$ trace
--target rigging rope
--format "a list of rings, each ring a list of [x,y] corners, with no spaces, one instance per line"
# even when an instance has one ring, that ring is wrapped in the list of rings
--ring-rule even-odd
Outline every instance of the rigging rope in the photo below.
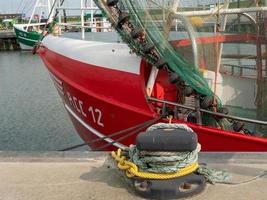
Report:
[[[52,6],[50,11],[46,22],[41,34],[41,36],[36,43],[32,50],[32,52],[34,55],[37,51],[39,47],[40,43],[46,35],[44,34],[46,30],[49,23],[49,20],[53,12],[55,6],[57,2],[57,0],[55,0]],[[57,9],[56,12],[57,13],[55,13],[53,21],[49,28],[49,29],[51,28],[52,30],[55,23],[55,19],[59,12],[58,11]],[[60,1],[60,5],[61,7],[64,2],[64,0],[62,0]]]
[[[86,142],[81,144],[75,145],[71,147],[65,148],[57,151],[67,151],[78,148],[83,146],[92,144],[100,141],[104,141],[106,139],[111,139],[111,137],[114,137],[130,131],[135,131],[141,129],[141,130],[150,125],[154,123],[162,118],[162,116],[159,117],[136,125],[120,131],[118,132],[116,132],[107,136]],[[117,139],[116,142],[114,139],[114,143],[110,144],[111,145],[115,143],[116,143]],[[106,147],[100,146],[101,149]]]
[[[155,123],[163,117],[164,116],[160,116],[156,118],[151,120],[140,127],[125,135],[115,140],[114,141],[104,145],[100,147],[95,149],[96,151],[98,150],[102,150],[114,144],[115,143],[116,143],[130,137],[131,136],[137,134],[141,131],[146,127],[151,125]]]
[[[20,9],[24,1],[25,0],[21,0],[16,10],[16,12],[17,14]]]
[[[33,2],[30,0],[26,0],[24,3],[24,5],[21,10],[21,13],[26,13],[24,12],[26,7],[29,7],[29,4]]]

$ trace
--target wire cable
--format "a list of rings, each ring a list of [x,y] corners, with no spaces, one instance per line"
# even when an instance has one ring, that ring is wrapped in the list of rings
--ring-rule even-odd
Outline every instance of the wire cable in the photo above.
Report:
[[[151,124],[156,123],[154,122],[162,118],[161,116],[159,117],[158,118],[147,121],[128,128],[114,133],[104,137],[92,140],[91,141],[76,145],[66,148],[59,150],[60,151],[67,151],[81,147],[87,145],[92,144],[97,142],[102,141],[106,139],[111,139],[111,137],[114,137],[130,131],[134,131],[132,130],[139,128],[140,126],[143,130],[143,128],[150,125]],[[111,144],[113,144],[117,142],[113,141],[115,142]]]
[[[113,145],[113,144],[123,140],[130,137],[131,136],[138,133],[144,129],[144,128],[153,124],[162,118],[162,116],[159,117],[154,119],[149,121],[149,122],[144,123],[144,125],[137,129],[117,139],[110,143],[104,145],[100,147],[95,149],[95,151],[97,151],[105,149],[105,148],[110,146]]]

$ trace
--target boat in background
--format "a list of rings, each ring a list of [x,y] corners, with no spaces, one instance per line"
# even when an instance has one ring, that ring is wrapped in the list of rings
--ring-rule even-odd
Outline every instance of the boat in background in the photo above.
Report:
[[[226,108],[217,106],[217,96],[230,106],[242,106],[247,110],[251,105],[251,97],[246,97],[246,93],[249,94],[247,84],[252,82],[244,80],[241,76],[235,77],[235,69],[231,74],[222,72],[219,67],[238,66],[242,71],[242,49],[237,50],[239,55],[229,52],[228,57],[223,54],[222,48],[236,41],[240,43],[255,43],[257,66],[265,59],[259,52],[258,46],[264,43],[259,34],[245,35],[223,34],[227,25],[226,18],[222,16],[221,28],[216,20],[203,23],[200,19],[191,16],[208,16],[208,19],[218,16],[219,11],[224,16],[234,14],[238,16],[244,13],[246,9],[229,9],[227,3],[213,10],[195,11],[175,11],[170,12],[175,22],[175,31],[171,32],[173,23],[167,23],[168,19],[159,20],[160,7],[156,4],[147,11],[156,10],[152,13],[157,13],[156,25],[162,28],[163,21],[170,26],[165,29],[171,39],[166,43],[159,44],[153,41],[159,30],[154,27],[154,32],[149,32],[149,23],[144,26],[139,22],[149,17],[146,12],[135,12],[136,16],[145,13],[143,17],[132,18],[125,10],[134,6],[137,1],[124,4],[114,0],[107,1],[97,0],[97,4],[109,17],[110,21],[122,38],[125,43],[88,41],[55,36],[51,34],[44,37],[38,51],[49,72],[76,129],[82,139],[90,144],[92,150],[111,150],[115,147],[124,148],[134,143],[137,134],[147,127],[147,122],[157,119],[157,122],[167,122],[184,124],[193,129],[197,135],[203,151],[267,151],[267,139],[254,134],[249,129],[245,127],[245,123],[252,124],[257,127],[265,133],[267,122],[260,119],[251,119],[229,115]],[[222,32],[217,32],[204,37],[195,33],[193,26],[197,25],[207,29],[214,23],[216,31],[220,28]],[[194,70],[178,72],[177,68],[172,68],[176,58],[182,58],[181,61]],[[262,68],[257,68],[258,75],[252,84],[256,83],[259,89],[265,80]],[[209,86],[208,92],[213,94],[214,98],[204,95],[201,87],[197,88],[192,85],[198,83]],[[267,7],[252,7],[246,11],[262,12],[267,11]],[[183,72],[196,78],[185,80],[181,79]],[[177,39],[177,33],[182,31],[187,33],[187,37]],[[143,124],[142,129],[134,128],[135,134],[127,128],[136,126],[138,124]],[[175,59],[162,56],[170,50]],[[88,8],[81,8],[83,18],[83,10],[96,10],[92,5]],[[260,99],[262,104],[256,104],[257,108],[267,103]],[[82,36],[84,37],[84,24],[81,24]],[[236,62],[229,59],[231,56],[237,58]],[[125,130],[123,135],[113,134]],[[236,100],[237,98],[242,99],[242,104]],[[165,17],[167,9],[163,7]],[[249,23],[240,19],[240,23]],[[180,2],[171,0],[164,3],[173,2]],[[96,139],[101,141],[89,143]],[[199,82],[194,81],[203,77]],[[238,86],[232,85],[241,82]],[[84,5],[82,0],[80,5]],[[247,75],[251,76],[250,71]]]
[[[43,30],[47,22],[51,20],[44,17],[44,11],[46,8],[47,16],[51,11],[51,5],[53,4],[54,0],[36,0],[35,3],[33,10],[28,23],[26,24],[15,24],[13,25],[14,29],[17,39],[18,43],[19,43],[22,50],[32,50],[33,48],[40,39],[42,36]],[[39,10],[39,14],[35,13]],[[34,19],[35,23],[31,23]]]

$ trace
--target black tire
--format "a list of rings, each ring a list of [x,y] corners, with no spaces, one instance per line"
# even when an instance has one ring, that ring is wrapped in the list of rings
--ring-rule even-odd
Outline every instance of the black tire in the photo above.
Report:
[[[121,12],[118,19],[118,27],[121,28],[126,22],[130,20],[130,16],[129,13],[125,12]]]
[[[197,119],[196,114],[195,112],[192,112],[188,115],[187,120],[187,121],[193,123],[197,123]]]
[[[156,68],[160,70],[163,69],[164,66],[167,66],[167,64],[164,60],[160,58],[155,64],[155,67],[158,67]]]
[[[202,101],[200,105],[202,107],[200,108],[207,109],[212,106],[213,102],[213,98],[209,96],[205,96]]]
[[[225,107],[220,107],[222,108],[218,108],[217,111],[217,112],[222,114],[227,115],[229,114],[229,110]],[[218,116],[214,116],[215,119],[220,120],[224,118],[225,117]]]
[[[229,114],[229,112],[228,108],[224,107],[222,107],[216,110],[218,111],[216,112],[221,113],[227,115]]]
[[[175,73],[171,73],[169,76],[169,80],[171,84],[173,84],[177,83],[180,79],[179,75],[178,75]]]
[[[243,123],[245,122],[235,121],[233,124],[233,130],[236,132],[240,132],[243,128],[245,124]]]
[[[187,131],[182,129],[177,129],[167,130],[161,129],[157,129],[152,131],[147,132],[143,132],[138,135],[136,139],[136,146],[139,150],[154,151],[174,151],[179,152],[192,151],[196,149],[197,145],[197,137],[196,133]]]
[[[183,89],[183,94],[187,97],[191,96],[194,92],[194,89],[193,88],[189,86],[185,86],[184,91]]]
[[[143,34],[144,34],[144,32],[142,28],[138,27],[136,28],[131,32],[131,36],[133,39],[137,39],[138,38]]]
[[[144,54],[150,54],[155,48],[153,44],[148,43],[143,46],[143,50]]]
[[[109,7],[113,7],[117,5],[119,1],[120,0],[107,0],[107,4]]]

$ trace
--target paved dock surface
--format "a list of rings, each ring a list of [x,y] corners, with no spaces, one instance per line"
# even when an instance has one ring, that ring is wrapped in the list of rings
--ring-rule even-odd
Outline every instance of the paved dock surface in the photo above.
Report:
[[[137,200],[142,198],[136,196],[132,189],[128,187],[124,179],[114,166],[113,162],[106,152],[99,153],[95,152],[74,152],[62,153],[54,152],[34,153],[12,152],[0,152],[0,200],[67,200],[71,199],[78,200]],[[237,182],[247,180],[265,170],[267,170],[267,154],[263,153],[244,153],[240,154],[236,153],[221,153],[217,154],[213,153],[201,153],[200,157],[200,161],[218,169],[228,170],[232,176],[231,181]],[[267,200],[267,176],[264,176],[251,182],[235,186],[227,185],[208,185],[202,194],[189,198],[193,200]]]

